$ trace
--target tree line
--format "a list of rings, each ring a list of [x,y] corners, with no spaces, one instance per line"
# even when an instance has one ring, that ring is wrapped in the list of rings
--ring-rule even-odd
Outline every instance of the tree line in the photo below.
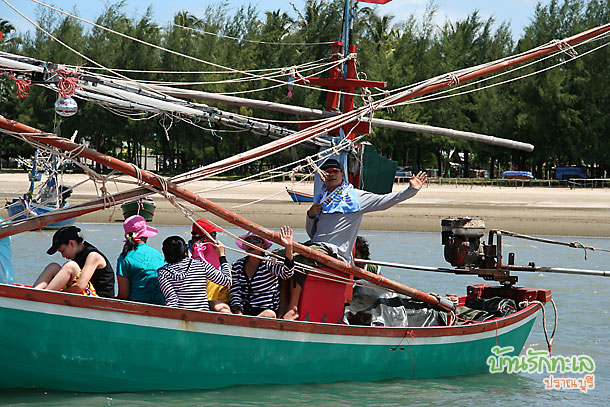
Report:
[[[499,169],[531,170],[537,178],[548,177],[553,166],[576,165],[589,167],[592,176],[603,176],[610,163],[610,88],[605,86],[610,65],[610,49],[604,47],[573,61],[513,82],[467,94],[399,107],[376,113],[376,117],[464,130],[531,143],[536,149],[529,153],[435,136],[375,128],[367,138],[384,156],[415,168],[438,168],[441,175],[452,175],[450,162],[460,158],[464,177],[470,168],[490,169],[496,177]],[[553,0],[537,5],[530,21],[516,41],[509,23],[482,18],[476,9],[464,19],[436,24],[437,7],[432,1],[422,17],[398,21],[358,2],[351,38],[358,47],[358,68],[368,79],[388,81],[388,89],[397,89],[441,74],[522,52],[556,39],[561,39],[610,21],[610,0]],[[150,7],[145,16],[133,16],[122,10],[123,1],[108,7],[94,20],[97,24],[196,58],[241,70],[288,67],[329,57],[330,45],[282,45],[262,43],[316,43],[336,40],[340,37],[343,14],[343,1],[307,0],[302,9],[295,9],[296,18],[280,11],[261,12],[251,5],[231,11],[226,1],[206,8],[199,16],[183,10],[173,17],[173,24],[159,25],[152,19],[153,11]],[[212,122],[189,123],[155,119],[133,121],[91,103],[80,102],[78,115],[62,119],[53,112],[57,95],[45,88],[33,87],[28,97],[17,99],[14,81],[3,74],[0,78],[0,114],[38,128],[70,137],[78,128],[78,139],[101,151],[135,162],[143,147],[164,157],[162,168],[168,172],[181,171],[239,153],[269,140],[248,132],[224,132]],[[37,18],[39,24],[61,40],[106,67],[153,71],[215,71],[210,66],[128,40],[40,7]],[[286,86],[256,91],[270,82],[216,82],[237,77],[222,73],[173,74],[125,72],[131,79],[217,83],[197,84],[191,88],[212,92],[245,92],[244,97],[323,109],[325,93],[296,87],[288,99]],[[1,50],[56,63],[91,66],[87,62],[39,31],[18,33],[9,20],[0,20]],[[472,87],[476,88],[539,71],[571,56],[563,54]],[[0,135],[3,158],[30,154],[31,148],[8,136]],[[272,120],[296,120],[279,113],[218,105],[221,109]],[[289,151],[265,159],[271,165],[294,160]],[[578,48],[579,54],[608,42],[605,38]],[[300,154],[312,153],[298,148]],[[221,35],[203,34],[200,30]]]

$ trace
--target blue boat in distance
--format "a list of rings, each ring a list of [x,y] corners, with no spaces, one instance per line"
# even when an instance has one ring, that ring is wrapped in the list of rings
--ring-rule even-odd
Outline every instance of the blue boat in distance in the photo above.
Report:
[[[302,203],[303,202],[313,202],[313,196],[314,195],[301,192],[286,188],[287,193],[289,194],[293,201],[294,202]]]
[[[38,206],[37,204],[33,203],[28,204],[24,199],[14,199],[12,203],[6,207],[10,220],[22,220],[33,216],[42,215],[57,209],[55,206],[42,205]],[[77,217],[67,219],[44,226],[43,229],[57,229],[68,226],[72,226],[76,222]],[[70,206],[67,203],[64,207]]]
[[[7,212],[11,221],[23,220],[34,216],[43,215],[53,211],[70,207],[66,200],[72,195],[72,188],[66,185],[61,185],[61,173],[58,168],[57,157],[53,155],[49,157],[40,157],[37,149],[34,156],[28,176],[30,183],[28,192],[22,196],[13,199],[11,203],[6,205]],[[76,217],[74,217],[43,226],[43,229],[58,229],[67,226],[73,225],[76,221]],[[42,181],[42,173],[37,171],[37,165],[40,165],[39,160],[41,160],[43,165],[47,167],[45,173],[47,177],[38,193],[34,195],[35,183]]]
[[[504,171],[502,175],[502,179],[509,179],[526,180],[530,180],[534,179],[534,178],[533,174],[529,171]]]

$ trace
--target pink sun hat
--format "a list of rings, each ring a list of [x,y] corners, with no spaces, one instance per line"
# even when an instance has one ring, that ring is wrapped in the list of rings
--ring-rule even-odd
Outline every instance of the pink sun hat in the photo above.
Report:
[[[235,241],[236,245],[243,250],[246,250],[247,246],[246,247],[243,241],[251,237],[255,237],[263,240],[265,243],[264,250],[269,249],[272,245],[273,243],[269,240],[261,237],[251,232],[249,232],[246,234],[241,236],[237,239]]]
[[[126,218],[123,225],[126,236],[133,233],[133,238],[137,239],[145,237],[152,237],[157,235],[158,233],[157,229],[147,225],[146,221],[143,216],[138,215],[134,215]]]

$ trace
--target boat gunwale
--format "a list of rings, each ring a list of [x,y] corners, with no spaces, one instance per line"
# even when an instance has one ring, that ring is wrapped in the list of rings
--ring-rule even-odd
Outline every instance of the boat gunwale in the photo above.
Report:
[[[463,325],[424,327],[379,327],[348,325],[302,321],[291,321],[251,316],[228,314],[209,311],[195,311],[157,305],[138,303],[119,299],[83,296],[84,295],[37,289],[23,286],[0,284],[0,297],[79,308],[86,310],[96,310],[191,322],[208,323],[232,326],[319,334],[352,336],[389,337],[403,337],[407,336],[416,338],[471,335],[494,331],[513,325],[527,318],[542,308],[542,303],[532,303],[525,308],[505,317]]]
[[[291,195],[293,194],[296,195],[309,198],[313,198],[313,194],[302,192],[286,188],[287,193]]]

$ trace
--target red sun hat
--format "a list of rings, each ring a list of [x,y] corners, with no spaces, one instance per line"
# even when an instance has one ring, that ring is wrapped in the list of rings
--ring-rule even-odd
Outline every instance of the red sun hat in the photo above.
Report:
[[[198,219],[192,226],[192,230],[191,234],[194,236],[205,236],[202,229],[208,233],[217,232],[223,232],[223,229],[220,227],[215,225],[209,221],[205,219]]]

